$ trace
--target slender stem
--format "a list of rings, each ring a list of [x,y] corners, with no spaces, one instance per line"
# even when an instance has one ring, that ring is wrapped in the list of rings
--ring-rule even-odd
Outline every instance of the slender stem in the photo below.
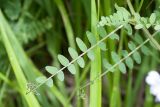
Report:
[[[152,37],[150,33],[146,28],[141,28],[144,30],[142,31],[146,33],[146,35],[156,47],[160,52],[160,46],[158,42]],[[131,0],[127,0],[127,3],[132,14],[133,15],[135,15],[135,11],[130,1]]]
[[[135,11],[130,1],[131,0],[127,0],[127,3],[132,14],[133,16],[135,13]]]
[[[86,84],[79,89],[81,90],[86,87],[92,84],[100,78],[102,77],[110,71],[111,71],[122,62],[127,58],[130,56],[144,45],[149,41],[151,40],[149,39],[146,40],[132,51],[125,57],[123,58],[118,62],[114,64],[111,68],[107,70],[103,73],[94,78],[94,79]],[[152,35],[154,36],[159,32],[160,32],[160,31],[157,31],[157,32]]]
[[[29,93],[34,91],[45,83],[50,79],[57,74],[62,71],[73,63],[83,56],[88,52],[94,48],[98,45],[109,37],[117,31],[123,27],[123,25],[121,25],[118,27],[110,33],[105,37],[103,38],[94,45],[87,50],[76,58],[77,59],[72,60],[67,66],[65,66],[58,71],[54,74],[52,75],[48,78],[42,83],[38,85],[33,89],[28,91],[27,93],[26,91],[26,94],[30,94]]]
[[[140,12],[141,9],[143,4],[144,0],[141,0],[140,4],[138,8],[137,12]]]

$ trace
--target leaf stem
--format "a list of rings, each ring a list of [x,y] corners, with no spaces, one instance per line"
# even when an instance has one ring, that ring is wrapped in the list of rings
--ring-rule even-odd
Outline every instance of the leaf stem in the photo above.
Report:
[[[151,40],[149,39],[146,40],[132,51],[125,57],[123,58],[118,62],[114,64],[111,68],[107,70],[103,73],[94,78],[94,79],[86,84],[79,89],[81,90],[86,87],[92,84],[100,78],[104,76],[106,74],[117,66],[127,58],[130,56],[144,45],[149,41]],[[154,36],[158,33],[160,32],[160,31],[158,31],[154,33],[153,36]]]
[[[146,28],[141,28],[144,30],[142,31],[146,33],[146,35],[157,48],[160,52],[160,46],[158,42],[152,37],[150,33]],[[130,1],[131,0],[127,0],[127,3],[132,14],[134,16],[136,12],[135,11]]]
[[[88,49],[83,53],[77,57],[77,58],[73,60],[66,66],[65,66],[58,71],[54,74],[52,75],[48,78],[42,83],[38,85],[33,89],[28,91],[27,93],[26,91],[26,94],[30,94],[29,93],[34,91],[45,83],[54,76],[65,69],[66,68],[76,61],[81,57],[83,56],[88,52],[94,48],[98,45],[103,41],[105,40],[110,36],[123,27],[123,25],[121,25],[118,27],[110,33],[105,37],[103,38],[94,45]]]

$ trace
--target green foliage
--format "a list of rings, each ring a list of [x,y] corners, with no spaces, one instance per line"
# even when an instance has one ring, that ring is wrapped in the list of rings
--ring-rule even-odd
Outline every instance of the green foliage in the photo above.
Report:
[[[68,66],[69,62],[69,60],[65,57],[62,55],[58,55],[58,59],[63,66]]]
[[[92,46],[95,44],[96,44],[96,39],[94,35],[92,35],[94,34],[88,31],[86,33],[88,39]]]
[[[132,59],[133,58],[130,57],[126,58],[125,62],[127,66],[131,69],[133,69],[133,64],[134,64]],[[122,50],[122,54],[124,58],[125,57],[128,55],[128,52],[125,50]]]
[[[18,102],[26,103],[31,106],[39,106],[38,101],[44,106],[44,105],[48,107],[53,106],[57,107],[62,106],[70,107],[71,100],[74,97],[75,104],[77,107],[81,107],[89,98],[92,105],[96,106],[94,100],[96,98],[96,104],[101,102],[101,95],[97,95],[101,92],[101,85],[96,85],[103,83],[100,79],[104,76],[103,82],[107,84],[102,87],[107,88],[103,95],[105,99],[106,97],[110,103],[107,102],[107,106],[119,107],[121,106],[132,107],[135,103],[136,95],[140,86],[140,83],[145,75],[145,72],[134,72],[134,76],[132,77],[132,71],[146,71],[150,68],[154,68],[159,60],[155,50],[151,50],[151,47],[147,44],[148,40],[156,48],[154,40],[159,44],[159,39],[154,39],[153,37],[160,29],[159,15],[156,10],[147,17],[142,17],[141,15],[147,16],[151,12],[143,9],[140,11],[142,5],[147,8],[153,7],[152,6],[146,7],[142,0],[140,6],[137,0],[134,4],[136,11],[141,13],[135,13],[129,4],[129,9],[126,7],[120,7],[115,3],[115,13],[109,15],[113,10],[111,0],[98,1],[97,7],[94,10],[90,9],[90,5],[93,6],[93,2],[82,0],[82,4],[73,0],[69,1],[55,0],[54,2],[50,0],[44,1],[40,0],[32,1],[34,0],[22,1],[17,0],[9,1],[1,0],[0,7],[8,21],[1,20],[0,27],[0,71],[0,85],[2,81],[9,86],[6,87],[2,86],[3,89],[12,88],[14,94],[26,99]],[[32,92],[36,95],[41,95],[36,97],[23,95],[24,92],[23,83],[26,83],[25,76],[28,81],[32,81],[36,76],[35,83],[27,83],[27,94]],[[67,81],[63,82],[58,82],[63,80],[69,74],[64,72],[66,68],[76,78],[73,84],[71,79],[66,78]],[[11,73],[9,77],[4,78],[3,76],[11,63],[15,76]],[[44,67],[48,74],[40,72],[36,67],[32,66],[35,64],[41,67],[49,64],[49,66]],[[88,97],[84,88],[89,86],[93,90]],[[39,89],[37,93],[38,88],[44,84],[52,88],[49,90]],[[12,37],[16,38],[21,46],[24,46],[25,51],[21,51],[14,39]],[[107,14],[107,16],[102,16],[99,22],[95,22],[96,18],[100,14]],[[91,24],[91,31],[86,31],[86,35],[83,35],[84,29],[88,28]],[[124,99],[120,99],[122,94],[119,90],[122,86],[124,91],[123,93]],[[125,74],[126,72],[127,81],[119,81],[125,77],[119,73]],[[3,97],[2,92],[0,89],[0,107]],[[80,84],[89,79],[91,80],[85,84],[81,88]],[[144,35],[141,31],[153,38],[146,37],[148,39],[144,39]],[[116,3],[126,4],[126,1],[121,0]],[[22,54],[27,54],[31,57],[24,58]],[[60,46],[65,50],[61,52],[65,55],[60,55],[61,51]],[[92,11],[91,18],[92,20],[90,24],[90,10]],[[79,91],[78,96],[75,96],[75,91]],[[79,97],[85,99],[82,101],[75,97]],[[10,89],[5,92],[9,96]],[[69,44],[68,52],[66,55],[66,49]],[[89,71],[91,68],[90,76],[88,77]],[[6,101],[12,102],[11,98]],[[71,88],[69,90],[67,89],[71,84]],[[98,15],[93,11],[97,10]],[[74,32],[78,37],[73,36]],[[57,78],[52,81],[55,75]],[[132,78],[137,78],[132,82]],[[133,82],[136,86],[131,86]],[[148,61],[143,61],[144,59],[148,59]],[[60,43],[66,44],[61,46]],[[16,87],[17,81],[19,86]],[[154,61],[150,59],[154,57]],[[137,69],[133,69],[135,65]],[[18,79],[14,82],[14,78]],[[95,90],[99,90],[95,94]],[[21,103],[17,103],[18,107]],[[86,13],[89,18],[86,18]],[[150,34],[150,29],[153,34]],[[29,63],[34,60],[34,63]],[[69,6],[71,8],[64,8]],[[9,24],[5,25],[7,21]],[[107,75],[106,75],[109,71],[111,72]],[[17,94],[18,91],[21,95]],[[147,56],[151,55],[150,57],[145,57]],[[102,67],[100,63],[100,62],[102,62]],[[67,44],[67,39],[69,43]],[[75,90],[73,86],[74,83]],[[49,39],[50,45],[48,42]]]
[[[45,82],[47,78],[45,76],[41,76],[41,77],[36,78],[36,81],[39,83],[44,83]]]
[[[76,41],[79,48],[82,52],[85,52],[87,50],[87,46],[85,44],[80,38],[76,38]]]
[[[119,40],[119,36],[115,33],[111,35],[110,38],[114,40],[114,39]]]
[[[45,68],[47,72],[48,72],[53,75],[57,73],[58,71],[59,70],[55,67],[51,66],[46,66]]]
[[[60,72],[58,72],[57,76],[60,81],[64,81],[64,74],[61,70]]]
[[[73,74],[77,73],[76,72],[76,69],[74,65],[72,64],[68,66],[68,70]]]

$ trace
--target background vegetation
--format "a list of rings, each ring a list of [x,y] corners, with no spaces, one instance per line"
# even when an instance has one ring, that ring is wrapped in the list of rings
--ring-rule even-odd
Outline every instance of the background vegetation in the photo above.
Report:
[[[107,47],[108,51],[102,52],[97,48],[94,50],[96,54],[96,61],[91,62],[85,57],[84,57],[86,65],[84,69],[78,68],[77,66],[77,72],[75,76],[71,75],[67,70],[64,71],[65,75],[65,81],[61,82],[54,78],[54,85],[52,88],[48,88],[44,85],[37,90],[41,95],[35,95],[31,93],[27,95],[25,94],[27,90],[26,84],[30,82],[35,82],[36,77],[43,75],[49,76],[45,70],[45,66],[52,65],[61,68],[61,66],[57,58],[57,54],[62,54],[69,58],[70,58],[67,50],[69,46],[78,49],[75,42],[75,38],[78,37],[82,39],[86,44],[89,44],[86,35],[86,31],[88,30],[92,31],[95,35],[97,34],[95,27],[99,20],[100,16],[106,16],[114,13],[115,9],[114,4],[116,3],[120,6],[124,7],[129,10],[126,0],[0,0],[0,73],[0,107],[60,107],[64,106],[71,107],[69,106],[80,107],[102,107],[100,106],[107,107],[160,107],[160,104],[156,103],[153,97],[150,93],[148,87],[144,81],[147,72],[153,69],[159,70],[160,56],[159,51],[157,50],[149,44],[147,44],[151,54],[148,56],[141,54],[142,60],[141,64],[134,63],[134,69],[130,70],[127,69],[127,74],[122,74],[117,68],[115,73],[109,72],[103,77],[100,82],[97,82],[87,87],[79,93],[75,93],[75,88],[81,86],[91,79],[93,79],[98,74],[103,72],[103,68],[101,63],[104,58],[112,62],[111,56],[110,54],[113,50],[118,52],[122,49],[128,49],[127,44],[131,38],[129,38],[122,28],[118,33],[120,36],[120,42],[110,39],[106,40]],[[159,8],[160,0],[131,0],[133,6],[136,12],[139,12],[141,16],[145,16],[149,17],[151,13],[155,12],[158,18],[160,18]],[[146,39],[143,32],[133,29],[133,35],[138,34],[144,39]],[[114,29],[111,27],[106,27],[107,31],[110,32]],[[156,39],[159,44],[160,41],[160,36],[157,34]],[[155,32],[151,29],[149,29],[151,33]]]

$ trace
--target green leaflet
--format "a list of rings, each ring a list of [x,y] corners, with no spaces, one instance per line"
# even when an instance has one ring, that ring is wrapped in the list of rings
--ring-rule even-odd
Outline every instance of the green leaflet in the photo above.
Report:
[[[106,44],[104,42],[100,42],[98,46],[99,46],[101,50],[106,51],[107,49],[106,48]]]
[[[46,66],[45,68],[47,72],[48,72],[53,75],[57,73],[58,71],[59,70],[55,67],[51,66]]]
[[[47,78],[45,76],[41,76],[36,78],[36,82],[40,83],[44,83],[45,82]]]
[[[64,74],[61,70],[57,75],[57,77],[60,81],[64,81]]]
[[[71,74],[76,74],[76,69],[74,65],[75,64],[72,64],[67,67]]]
[[[93,61],[95,59],[94,52],[92,50],[88,52],[87,55],[89,59]]]
[[[49,87],[53,87],[53,80],[50,78],[51,79],[47,80],[46,85]]]
[[[78,54],[76,50],[70,47],[69,46],[68,51],[69,53],[72,58],[72,59],[76,59],[78,56]],[[84,60],[81,56],[77,61],[78,65],[82,68],[84,68],[85,64]]]
[[[78,52],[74,49],[70,47],[69,46],[68,51],[69,53],[73,60],[74,59],[78,57]]]
[[[12,20],[17,20],[21,12],[21,2],[20,4],[19,0],[15,0],[11,1],[5,2],[4,6],[5,4],[4,9],[4,11],[8,18]]]
[[[156,30],[160,30],[160,25],[158,24],[156,25],[155,25],[154,29]]]
[[[58,55],[58,59],[63,66],[67,66],[69,64],[69,60],[65,57],[62,55]]]
[[[103,64],[104,68],[108,69],[106,70],[110,69],[113,65],[110,64],[107,60],[108,59],[103,59]],[[113,69],[110,71],[113,72],[115,70]]]
[[[126,58],[125,62],[129,69],[133,69],[134,63],[132,59],[133,58],[127,57],[129,58]]]
[[[115,3],[115,7],[117,11],[121,11],[121,12],[123,16],[123,18],[126,22],[128,20],[131,15],[124,7],[120,7],[116,4]]]
[[[119,60],[120,62],[120,59],[117,53],[116,53],[112,51],[111,54],[112,59],[116,64]]]
[[[76,42],[80,50],[83,52],[87,51],[87,46],[85,44],[80,38],[76,38]]]
[[[115,39],[119,41],[119,37],[118,34],[114,33],[115,34],[112,34],[109,38],[113,40]]]
[[[142,63],[141,62],[141,56],[140,55],[137,51],[133,53],[133,58],[136,62],[138,64]]]
[[[125,59],[125,62],[127,66],[131,69],[133,69],[133,65],[134,65],[133,61],[131,57],[129,57]],[[128,55],[128,52],[125,50],[122,50],[122,54],[124,58],[125,57]]]
[[[104,27],[100,26],[101,27],[97,27],[97,30],[100,36],[103,38],[107,35],[107,33]]]
[[[87,31],[86,34],[88,39],[92,46],[95,44],[97,43],[95,42],[97,42],[95,37],[93,33],[89,31]]]
[[[135,33],[135,35],[134,40],[139,44],[141,44],[143,42],[143,38],[137,33]]]
[[[127,30],[128,35],[130,35],[131,37],[132,33],[132,28],[130,24],[125,24],[124,28]]]
[[[130,50],[134,50],[136,47],[136,46],[131,40],[128,44],[128,46]]]
[[[84,68],[85,64],[85,62],[83,58],[81,56],[77,61],[78,65],[82,68]]]
[[[135,25],[135,29],[142,29],[144,27],[141,23],[137,23],[139,24]]]
[[[119,67],[119,69],[122,73],[126,73],[126,67],[124,63],[120,63],[118,67]]]
[[[141,52],[146,55],[150,55],[151,53],[150,49],[146,46],[145,45],[141,47]]]
[[[153,24],[155,23],[156,18],[156,14],[154,13],[152,13],[149,19],[150,23]]]

